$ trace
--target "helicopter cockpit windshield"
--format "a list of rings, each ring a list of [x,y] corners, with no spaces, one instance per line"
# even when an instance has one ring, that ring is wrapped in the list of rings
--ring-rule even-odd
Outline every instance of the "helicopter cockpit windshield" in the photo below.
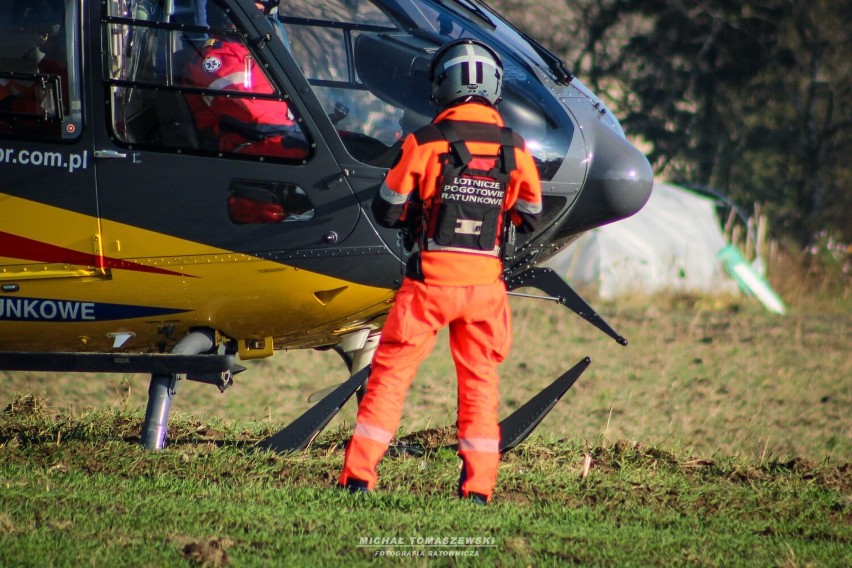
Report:
[[[536,75],[535,68],[541,68],[555,83],[566,79],[556,66],[543,59],[540,51],[498,16],[488,13],[478,4],[465,0],[440,1],[328,0],[307,3],[295,0],[282,0],[278,14],[286,29],[292,55],[303,71],[351,155],[362,162],[381,167],[389,166],[402,137],[431,121],[437,110],[429,103],[430,89],[426,67],[437,48],[448,41],[468,37],[484,40],[500,54],[505,67],[504,94],[500,109],[508,124],[525,138],[544,180],[551,179],[565,158],[574,128],[567,115],[558,114],[559,105],[553,105],[553,95]]]

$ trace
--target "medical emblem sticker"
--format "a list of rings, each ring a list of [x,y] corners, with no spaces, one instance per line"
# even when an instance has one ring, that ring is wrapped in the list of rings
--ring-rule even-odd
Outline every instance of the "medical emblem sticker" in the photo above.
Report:
[[[221,60],[219,58],[211,56],[206,58],[202,63],[203,67],[206,72],[212,73],[216,71],[221,68],[222,64]]]

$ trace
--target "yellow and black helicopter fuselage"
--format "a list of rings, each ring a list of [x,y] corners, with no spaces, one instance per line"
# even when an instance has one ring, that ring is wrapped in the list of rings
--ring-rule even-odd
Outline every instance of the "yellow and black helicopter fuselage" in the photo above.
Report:
[[[169,355],[189,335],[202,329],[211,340],[177,352],[189,355],[224,353],[246,359],[271,355],[276,348],[334,348],[358,354],[379,331],[401,280],[407,255],[397,232],[377,227],[368,207],[405,135],[432,120],[427,65],[441,44],[462,37],[475,37],[494,47],[505,64],[504,100],[499,107],[509,126],[524,137],[538,165],[543,182],[544,222],[537,233],[519,237],[514,255],[505,262],[508,287],[537,286],[559,296],[560,286],[535,267],[584,231],[636,213],[651,194],[651,170],[645,157],[627,142],[613,115],[549,53],[479,2],[412,0],[282,2],[275,14],[263,15],[250,0],[44,0],[4,2],[0,9],[0,347],[0,367],[57,370],[121,370],[126,363],[115,355]],[[247,108],[261,100],[290,119],[284,151],[271,150],[257,135],[245,135],[244,124],[219,121],[214,137],[201,131],[196,109],[231,104]],[[246,54],[239,80],[198,83],[191,66],[216,67],[209,47],[233,43]],[[158,375],[193,371],[142,356],[131,367]],[[585,317],[605,329],[590,309]],[[236,136],[244,136],[242,145],[225,144]]]

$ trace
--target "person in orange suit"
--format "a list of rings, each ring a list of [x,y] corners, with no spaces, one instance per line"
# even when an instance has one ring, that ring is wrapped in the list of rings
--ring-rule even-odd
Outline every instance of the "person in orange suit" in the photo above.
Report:
[[[436,53],[430,65],[432,100],[441,110],[432,123],[405,137],[397,163],[391,168],[371,206],[377,222],[386,228],[414,227],[413,247],[404,279],[382,331],[352,437],[348,445],[338,485],[353,492],[372,491],[377,481],[377,467],[398,427],[405,396],[419,365],[433,349],[439,329],[449,326],[450,344],[458,379],[458,449],[462,464],[458,495],[485,505],[491,498],[498,474],[500,434],[498,419],[498,365],[508,354],[511,343],[511,317],[502,271],[501,242],[509,222],[522,232],[534,232],[542,210],[540,179],[533,160],[521,137],[507,128],[495,106],[501,97],[503,69],[498,54],[481,42],[467,39],[448,43]]]

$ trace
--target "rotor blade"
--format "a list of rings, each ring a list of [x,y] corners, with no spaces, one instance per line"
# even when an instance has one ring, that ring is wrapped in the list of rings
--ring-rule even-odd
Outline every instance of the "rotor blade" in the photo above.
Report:
[[[526,439],[591,363],[591,359],[586,357],[506,418],[500,422],[501,437],[500,452],[504,453],[518,445]]]
[[[259,442],[257,446],[261,449],[266,449],[281,453],[298,451],[306,448],[310,443],[337,413],[348,400],[366,381],[371,368],[367,366],[334,389],[331,393],[279,432]]]

